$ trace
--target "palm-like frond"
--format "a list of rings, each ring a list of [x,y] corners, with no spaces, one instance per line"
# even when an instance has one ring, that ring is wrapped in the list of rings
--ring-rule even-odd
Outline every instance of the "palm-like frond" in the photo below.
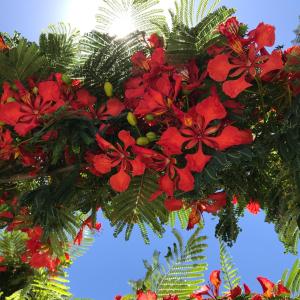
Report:
[[[116,93],[121,93],[123,88],[123,82],[130,76],[132,64],[130,59],[133,53],[142,49],[142,35],[138,33],[133,34],[122,40],[116,40],[111,38],[104,34],[93,32],[87,36],[84,43],[85,63],[77,70],[76,75],[80,77],[84,80],[84,84],[97,94],[101,99],[105,98],[105,95],[103,91],[103,86],[106,80],[110,81],[112,84]]]
[[[5,300],[33,300],[37,299],[46,300],[66,300],[71,299],[72,294],[68,291],[69,287],[66,285],[69,281],[65,278],[65,274],[61,274],[61,277],[55,276],[49,276],[44,270],[40,270],[36,272],[36,273],[30,284],[20,290],[5,298]]]
[[[13,82],[15,80],[25,81],[29,77],[33,76],[45,66],[45,60],[36,44],[28,44],[26,40],[21,39],[16,47],[9,50],[8,53],[0,52],[0,83],[5,80]]]
[[[293,297],[295,298],[300,297],[300,259],[296,259],[290,271],[288,270],[290,269],[286,269],[283,274],[281,280],[284,286],[288,288],[291,292]]]
[[[236,268],[235,267],[231,257],[226,248],[226,247],[225,243],[220,240],[219,239],[220,251],[220,259],[222,270],[223,277],[224,281],[224,288],[228,291],[232,290],[232,289],[238,285],[240,281],[240,277],[238,275],[238,269]]]
[[[111,199],[111,204],[103,208],[111,223],[115,228],[114,235],[117,236],[126,228],[125,233],[125,239],[128,240],[135,225],[138,225],[145,242],[145,243],[149,243],[149,239],[146,226],[149,226],[158,236],[162,236],[165,230],[162,224],[167,222],[168,218],[168,214],[165,208],[161,197],[151,202],[149,201],[150,197],[158,188],[156,175],[150,173],[146,173],[142,176],[136,177],[132,179],[129,189],[125,192],[119,194]]]
[[[159,261],[160,253],[161,252],[155,251],[153,255],[152,263],[145,261],[144,262],[147,272],[145,279],[138,281],[131,281],[130,283],[134,289],[140,288],[141,284],[146,286],[157,293],[158,299],[162,299],[165,296],[171,294],[177,294],[180,300],[186,300],[192,292],[198,289],[200,284],[204,282],[204,272],[207,268],[207,264],[204,263],[205,257],[203,253],[207,246],[204,242],[207,238],[204,236],[199,236],[200,228],[197,228],[190,238],[185,244],[179,232],[175,229],[173,229],[173,233],[176,238],[177,242],[173,244],[173,247],[168,247],[168,252],[165,257],[167,263],[163,264]]]
[[[163,14],[163,10],[157,7],[159,0],[136,1],[134,0],[104,0],[102,5],[100,6],[99,11],[96,17],[97,21],[96,29],[103,33],[110,33],[114,36],[113,27],[116,23],[119,28],[123,26],[130,25],[128,24],[122,24],[125,23],[130,22],[132,31],[138,30],[150,34],[156,31],[156,27],[153,22],[158,23],[165,23],[165,17]]]
[[[63,23],[60,23],[56,25],[50,25],[45,33],[40,34],[39,43],[41,53],[46,57],[47,61],[47,66],[51,69],[56,72],[64,73],[70,70],[76,64],[79,52],[79,31],[75,29],[71,28],[71,26]]]

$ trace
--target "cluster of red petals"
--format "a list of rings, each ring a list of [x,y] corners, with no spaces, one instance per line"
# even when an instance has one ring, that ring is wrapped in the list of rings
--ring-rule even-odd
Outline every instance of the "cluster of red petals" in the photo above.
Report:
[[[12,157],[15,152],[15,148],[13,144],[13,139],[11,133],[8,129],[5,130],[4,128],[0,126],[0,160],[8,160]]]
[[[91,230],[95,230],[94,229],[98,231],[101,229],[101,223],[97,222],[94,223],[93,220],[92,216],[90,216],[82,223],[81,227],[74,240],[74,244],[81,245],[81,243],[83,239],[83,235],[85,227],[88,227],[90,231]]]
[[[49,247],[42,243],[41,238],[42,238],[43,230],[40,226],[36,226],[29,229],[22,229],[22,231],[26,232],[28,236],[28,240],[26,242],[26,252],[22,255],[21,259],[23,263],[27,263],[33,268],[47,268],[51,272],[56,272],[57,268],[61,264],[61,260],[57,257],[53,257],[53,256]]]
[[[246,207],[249,212],[255,215],[259,213],[258,212],[260,211],[260,206],[259,202],[256,201],[251,199],[249,203],[248,203]]]
[[[227,196],[225,192],[219,192],[207,196],[207,198],[194,202],[191,207],[192,209],[190,213],[187,228],[188,230],[193,229],[195,225],[199,223],[201,219],[201,215],[203,212],[214,213],[218,212],[219,210],[225,206],[226,206],[227,200]]]
[[[278,296],[290,296],[290,291],[280,282],[275,284],[266,278],[262,277],[257,277],[257,279],[261,285],[263,290],[263,294],[252,293],[247,284],[243,284],[244,293],[239,285],[238,285],[233,288],[222,297],[222,299],[233,300],[245,296],[249,299],[254,300],[262,300],[268,298],[272,298]],[[221,293],[219,293],[222,281],[221,280],[221,274],[220,270],[213,270],[210,275],[209,280],[210,282],[191,294],[189,299],[204,300],[208,300],[219,299]],[[138,290],[136,296],[136,300],[157,300],[158,298],[156,293],[150,290],[146,291]],[[176,295],[165,295],[162,300],[179,300],[179,297]],[[119,295],[115,297],[115,300],[121,300],[124,298]]]
[[[248,38],[244,38],[239,35],[239,29],[240,25],[235,17],[228,20],[223,24],[219,28],[220,33],[224,35],[228,41],[228,46],[223,48],[218,54],[209,61],[208,66],[208,73],[211,78],[218,82],[223,82],[222,88],[224,93],[232,98],[236,98],[240,93],[251,86],[252,86],[251,81],[255,78],[261,78],[263,81],[265,75],[273,71],[281,70],[283,67],[282,53],[278,50],[274,50],[270,55],[265,48],[273,46],[275,39],[275,28],[272,26],[267,24],[261,23],[253,30],[248,33]]]
[[[110,171],[116,170],[115,174],[111,176],[109,181],[112,188],[113,189],[118,192],[123,192],[127,190],[129,186],[131,180],[131,176],[135,176],[142,175],[145,170],[145,165],[141,160],[139,155],[135,155],[130,149],[136,144],[135,139],[131,136],[129,131],[122,130],[118,133],[118,137],[122,144],[118,143],[114,145],[107,141],[102,137],[98,133],[96,137],[98,145],[101,150],[101,154],[94,155],[90,154],[89,159],[93,165],[93,172],[97,175],[102,175],[107,174],[112,172]]]

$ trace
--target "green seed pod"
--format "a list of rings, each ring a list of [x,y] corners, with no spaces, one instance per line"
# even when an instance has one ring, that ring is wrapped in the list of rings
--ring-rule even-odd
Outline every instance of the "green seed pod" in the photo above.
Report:
[[[112,97],[113,95],[113,87],[111,83],[107,81],[107,82],[104,83],[104,90],[107,97]]]
[[[146,135],[146,136],[150,142],[152,142],[156,140],[157,140],[157,136],[155,132],[148,132]]]
[[[154,120],[154,116],[151,114],[147,114],[145,117],[146,120],[149,121],[153,121]]]
[[[183,89],[183,94],[188,96],[189,95],[191,94],[191,90]]]
[[[142,146],[148,145],[149,143],[149,141],[147,137],[140,137],[136,139],[136,144]]]
[[[16,99],[12,97],[10,97],[7,99],[7,103],[14,102],[16,101]]]
[[[64,74],[62,76],[62,80],[65,84],[70,85],[71,85],[72,81],[70,77],[68,75]]]
[[[33,94],[37,95],[39,90],[37,89],[39,88],[35,87],[32,89]]]
[[[5,123],[0,121],[0,126],[4,126],[5,124]]]
[[[128,112],[127,116],[127,120],[130,125],[132,126],[136,126],[137,124],[137,119],[135,115],[131,112]]]

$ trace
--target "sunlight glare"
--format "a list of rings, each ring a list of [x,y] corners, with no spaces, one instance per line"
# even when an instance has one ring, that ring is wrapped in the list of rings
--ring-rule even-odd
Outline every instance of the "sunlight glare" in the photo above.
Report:
[[[128,13],[119,16],[118,19],[115,20],[109,29],[109,34],[113,36],[117,36],[119,38],[125,37],[127,35],[132,32],[136,30],[132,19],[129,12],[126,12]]]

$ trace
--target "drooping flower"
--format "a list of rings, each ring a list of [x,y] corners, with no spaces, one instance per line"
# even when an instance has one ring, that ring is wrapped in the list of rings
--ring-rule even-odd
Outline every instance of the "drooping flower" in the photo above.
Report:
[[[141,175],[144,173],[145,167],[139,156],[133,158],[133,155],[129,152],[129,148],[135,145],[135,140],[128,131],[123,130],[119,132],[118,137],[122,142],[124,146],[121,146],[118,142],[115,146],[110,143],[104,139],[98,134],[96,137],[99,147],[103,150],[104,154],[95,155],[93,158],[93,165],[96,171],[102,174],[110,173],[113,168],[117,168],[117,173],[111,176],[109,181],[111,186],[115,191],[119,192],[123,192],[127,190],[129,186],[131,179],[130,175],[135,176]]]
[[[93,220],[92,216],[90,216],[83,222],[74,240],[74,244],[81,245],[81,243],[83,239],[83,235],[85,227],[87,227],[91,230],[95,229],[95,230],[99,231],[101,228],[101,223],[97,222],[94,223]]]
[[[270,298],[274,295],[274,290],[275,284],[268,279],[263,277],[257,277],[257,279],[261,285],[263,290],[264,295],[265,297]]]

